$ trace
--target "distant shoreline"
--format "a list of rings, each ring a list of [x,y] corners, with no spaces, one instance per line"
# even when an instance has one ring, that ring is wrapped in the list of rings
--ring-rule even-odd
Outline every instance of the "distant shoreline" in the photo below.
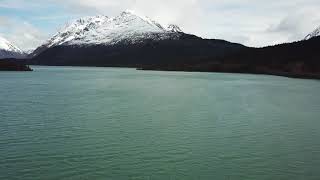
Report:
[[[260,75],[267,75],[285,77],[289,78],[302,79],[309,79],[320,80],[320,75],[318,74],[298,74],[282,72],[268,72],[270,73],[264,72],[248,72],[230,71],[218,71],[192,70],[186,70],[178,69],[180,70],[174,69],[161,69],[154,68],[156,69],[148,68],[137,68],[137,70],[146,71],[162,71],[181,72],[194,72],[213,73],[224,73],[237,74],[241,74]]]

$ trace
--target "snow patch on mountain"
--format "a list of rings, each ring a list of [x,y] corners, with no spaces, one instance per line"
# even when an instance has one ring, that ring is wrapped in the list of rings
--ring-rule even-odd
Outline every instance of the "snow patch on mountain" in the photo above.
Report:
[[[0,59],[9,58],[23,58],[25,57],[25,53],[17,47],[15,46],[7,40],[5,38],[1,37],[0,38]]]
[[[320,36],[320,25],[318,28],[309,34],[305,37],[305,40],[308,40],[314,37]]]
[[[112,45],[121,42],[131,43],[132,44],[141,42],[146,39],[158,40],[169,39],[174,39],[180,36],[179,32],[182,32],[180,28],[175,25],[171,25],[167,28],[165,28],[159,23],[147,17],[139,16],[130,11],[124,11],[119,16],[110,18],[102,15],[98,16],[81,18],[73,22],[68,24],[43,45],[48,48],[55,46],[62,45]]]

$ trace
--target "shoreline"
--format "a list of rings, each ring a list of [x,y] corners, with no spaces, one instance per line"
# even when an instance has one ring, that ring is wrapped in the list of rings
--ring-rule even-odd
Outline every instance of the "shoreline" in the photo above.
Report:
[[[154,68],[156,69],[146,68],[137,68],[137,70],[146,71],[159,71],[178,72],[194,72],[213,73],[222,73],[239,74],[258,75],[266,75],[284,77],[298,79],[305,79],[320,80],[320,74],[300,74],[281,72],[269,72],[271,73],[265,72],[248,72],[230,71],[217,71],[195,70],[183,70],[165,69],[160,69]]]
[[[221,73],[240,74],[261,75],[267,75],[284,77],[298,79],[307,79],[320,80],[320,74],[304,73],[304,74],[285,72],[276,71],[262,72],[264,71],[258,72],[254,72],[246,71],[248,72],[242,71],[227,71],[229,70],[221,71],[200,70],[184,69],[180,69],[160,68],[150,68],[142,67],[124,66],[83,66],[71,65],[67,66],[61,65],[26,65],[26,66],[31,69],[26,71],[34,71],[29,67],[32,66],[55,67],[86,67],[91,68],[89,67],[96,68],[126,68],[135,69],[139,71],[161,71],[166,72],[164,71],[173,72],[188,72],[217,73]]]

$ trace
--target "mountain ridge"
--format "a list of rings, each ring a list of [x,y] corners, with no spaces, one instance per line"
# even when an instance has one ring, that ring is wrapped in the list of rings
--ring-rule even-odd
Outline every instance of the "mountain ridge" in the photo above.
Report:
[[[215,72],[246,73],[279,75],[292,77],[315,78],[320,78],[320,63],[316,60],[320,58],[317,53],[317,49],[320,39],[319,37],[314,37],[301,41],[260,48],[252,48],[239,44],[217,39],[206,39],[190,34],[186,34],[177,25],[170,25],[166,29],[160,24],[148,18],[143,18],[129,12],[123,12],[119,16],[112,18],[105,16],[99,16],[83,18],[76,21],[68,25],[66,29],[58,32],[51,40],[51,44],[38,48],[35,56],[29,60],[29,64],[42,65],[65,66],[88,66],[111,67],[131,67],[144,70],[194,71]]]
[[[308,40],[315,37],[320,36],[320,26],[306,36],[304,39],[304,40]]]

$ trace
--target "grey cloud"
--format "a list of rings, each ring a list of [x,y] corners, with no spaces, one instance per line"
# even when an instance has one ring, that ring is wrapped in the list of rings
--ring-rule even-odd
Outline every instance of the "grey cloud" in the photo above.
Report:
[[[11,24],[10,20],[6,17],[2,16],[0,16],[0,26],[7,26]]]
[[[266,32],[267,33],[281,34],[283,36],[281,37],[286,37],[287,41],[292,41],[299,40],[303,39],[306,35],[320,25],[320,16],[315,9],[304,9],[306,10],[301,10],[295,13],[293,13],[287,16],[280,20],[280,22],[276,24],[270,25]]]

